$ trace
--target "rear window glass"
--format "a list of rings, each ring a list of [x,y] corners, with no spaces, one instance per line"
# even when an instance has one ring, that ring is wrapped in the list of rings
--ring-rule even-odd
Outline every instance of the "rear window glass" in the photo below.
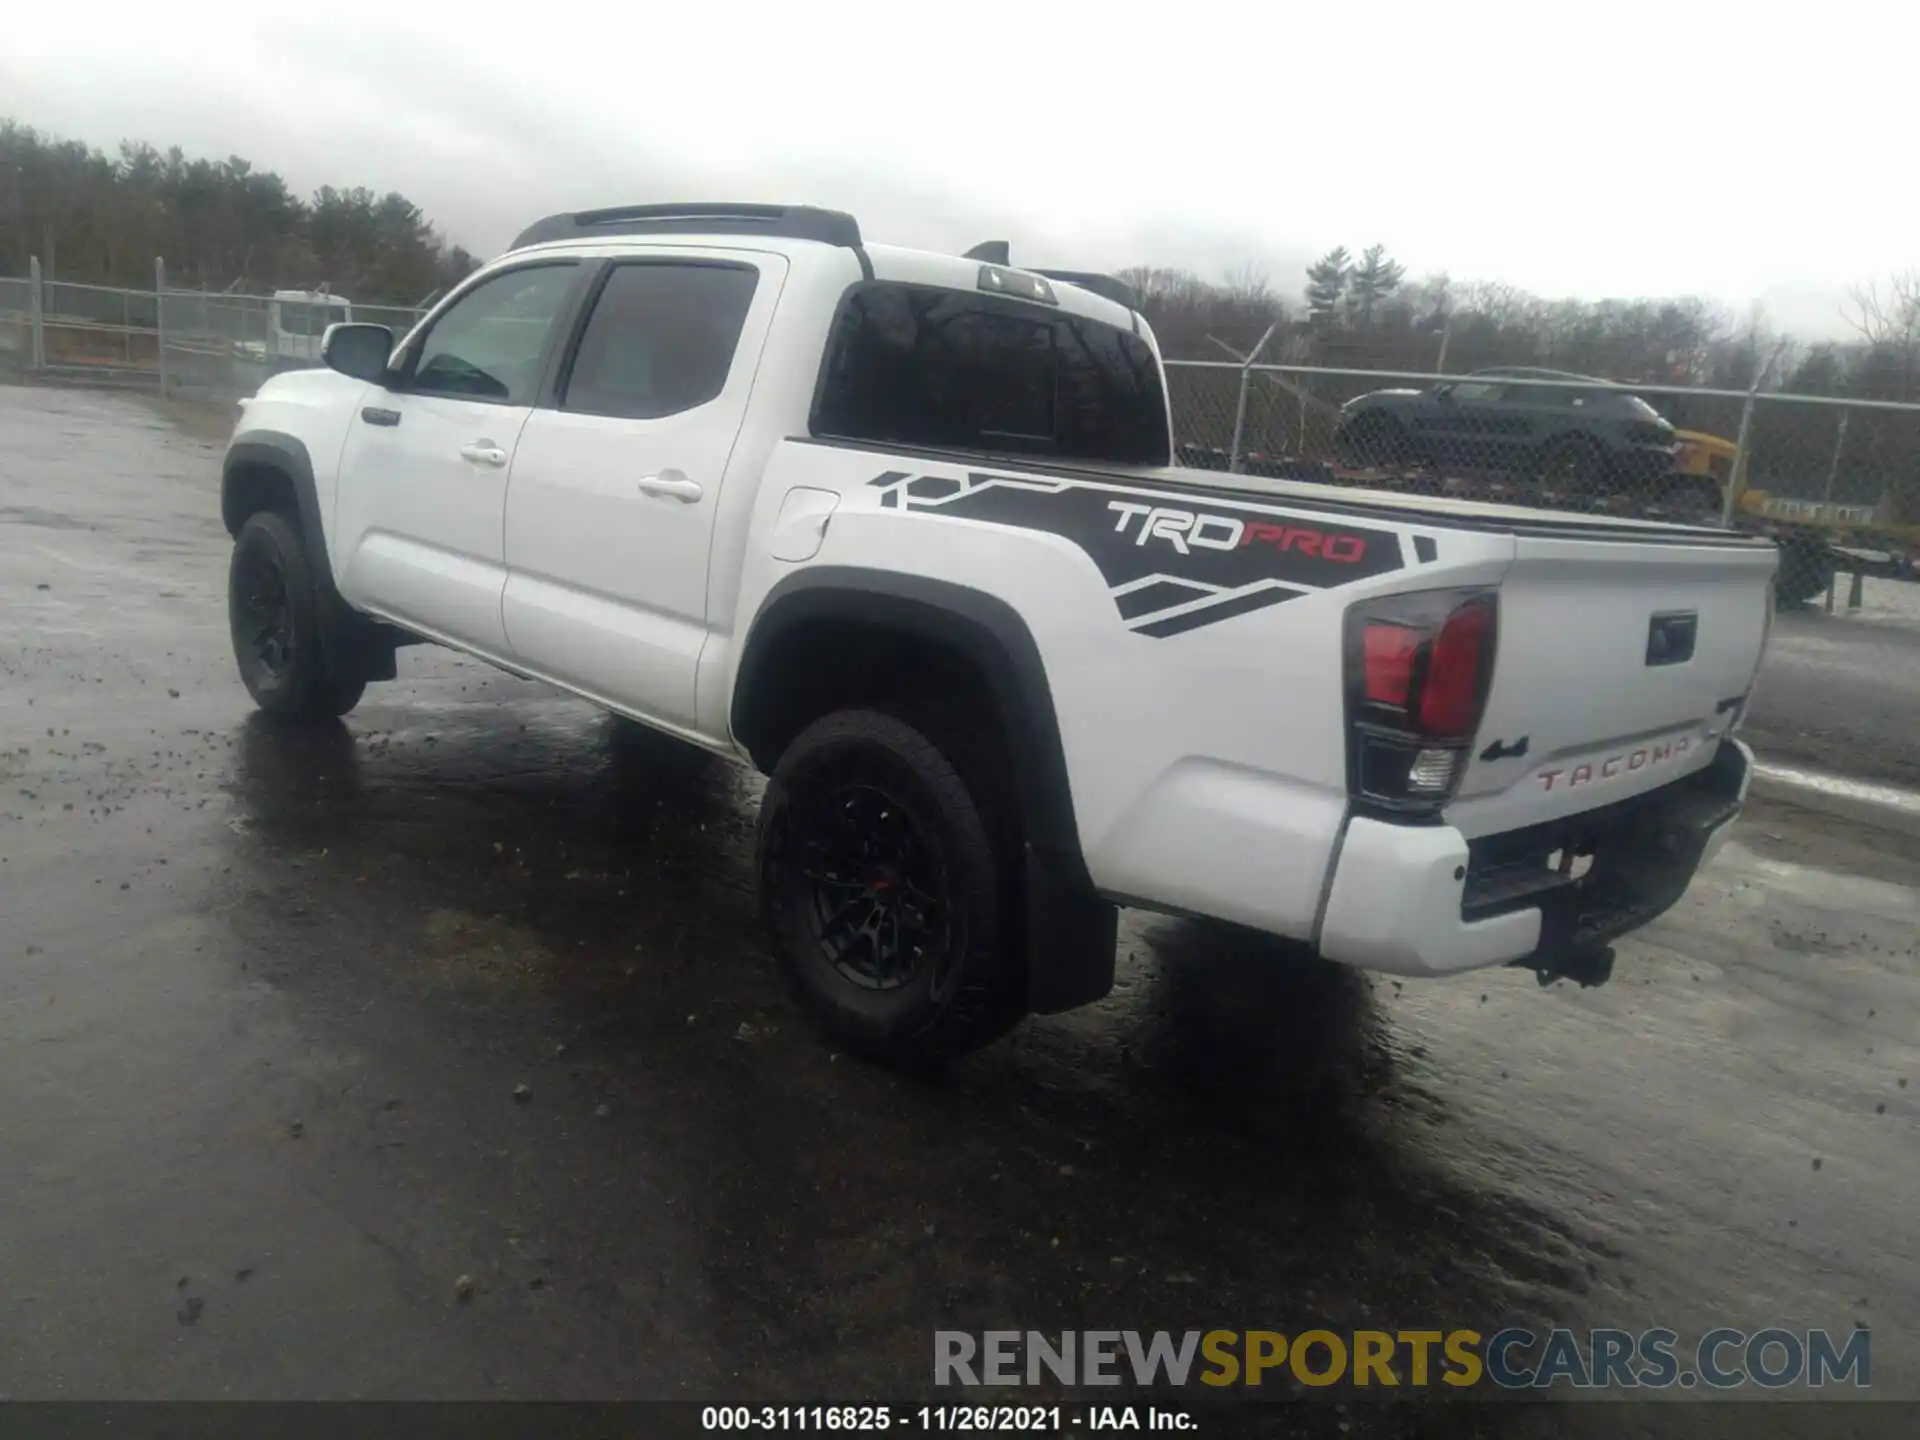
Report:
[[[857,287],[842,305],[828,344],[812,427],[816,435],[910,446],[978,449],[997,453],[1162,466],[1170,460],[1167,408],[1153,351],[1142,338],[1112,325],[1018,301],[945,289],[879,282]]]

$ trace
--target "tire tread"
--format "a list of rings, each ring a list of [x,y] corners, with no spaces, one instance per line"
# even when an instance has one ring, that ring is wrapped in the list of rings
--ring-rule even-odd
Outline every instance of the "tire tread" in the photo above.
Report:
[[[1005,846],[1006,826],[994,816],[982,766],[968,765],[983,793],[977,797],[955,760],[921,728],[891,709],[863,708],[830,712],[802,730],[787,748],[773,774],[762,810],[759,850],[763,907],[782,965],[797,996],[815,1023],[839,1040],[889,1062],[908,1066],[947,1059],[978,1049],[1005,1034],[1025,1013],[1025,988],[1016,857]],[[771,828],[795,779],[817,755],[845,746],[877,746],[910,771],[941,814],[947,867],[959,901],[960,876],[974,877],[966,945],[956,986],[948,998],[926,1013],[902,1014],[881,1034],[851,1023],[829,994],[823,994],[787,943],[771,888]]]
[[[289,685],[263,690],[252,673],[235,636],[235,658],[244,684],[262,711],[286,719],[334,719],[346,714],[357,705],[368,683],[365,677],[330,665],[320,640],[321,608],[325,603],[309,560],[297,517],[280,510],[266,509],[249,516],[236,536],[229,576],[229,620],[233,620],[234,585],[243,553],[250,546],[272,546],[285,576],[294,613],[294,666]]]

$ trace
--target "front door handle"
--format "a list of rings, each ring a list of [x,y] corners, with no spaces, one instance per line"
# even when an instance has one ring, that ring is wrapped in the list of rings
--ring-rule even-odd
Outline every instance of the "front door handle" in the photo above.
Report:
[[[689,504],[700,500],[704,494],[703,487],[677,470],[666,470],[657,475],[642,478],[637,485],[642,493],[663,498],[671,498]]]
[[[483,439],[461,446],[459,453],[463,458],[474,463],[492,468],[504,467],[508,460],[507,452],[489,440]]]

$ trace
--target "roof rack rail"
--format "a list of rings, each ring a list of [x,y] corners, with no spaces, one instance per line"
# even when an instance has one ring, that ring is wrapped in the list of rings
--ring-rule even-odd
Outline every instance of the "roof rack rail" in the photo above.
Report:
[[[624,206],[547,216],[526,229],[513,241],[512,249],[553,241],[618,235],[690,233],[741,234],[811,240],[858,250],[863,243],[856,219],[847,213],[810,207],[718,202],[679,202],[675,203]]]
[[[1136,293],[1130,285],[1117,277],[1100,273],[1052,269],[1037,269],[1027,272],[1069,284],[1116,302],[1131,310],[1138,309]],[[1012,266],[1009,243],[1001,240],[983,242],[965,251],[962,258],[1010,268],[1026,268]]]

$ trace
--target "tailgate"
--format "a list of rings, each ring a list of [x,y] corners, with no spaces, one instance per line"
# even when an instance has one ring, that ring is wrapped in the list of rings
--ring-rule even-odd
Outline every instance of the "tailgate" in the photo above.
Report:
[[[1667,539],[1561,538],[1537,534],[1517,536],[1515,561],[1500,587],[1497,649],[1490,693],[1474,750],[1446,819],[1470,836],[1495,833],[1608,804],[1669,783],[1704,766],[1734,722],[1755,677],[1769,622],[1776,553],[1771,545],[1686,544]]]

